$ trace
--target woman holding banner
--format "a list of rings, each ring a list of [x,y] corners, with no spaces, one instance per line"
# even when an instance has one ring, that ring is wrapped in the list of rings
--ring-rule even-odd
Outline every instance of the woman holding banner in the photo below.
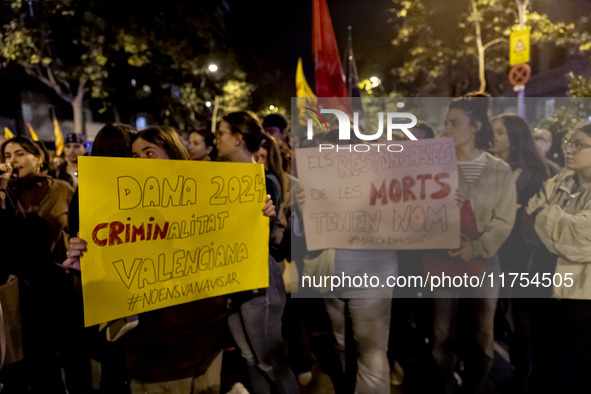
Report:
[[[92,357],[101,364],[100,390],[111,393],[122,393],[129,392],[129,376],[126,364],[125,348],[122,341],[110,342],[106,337],[104,331],[99,330],[100,327],[96,326],[86,329],[92,333],[90,348]],[[98,133],[93,142],[90,156],[131,158],[131,136],[137,132],[129,126],[121,124],[106,124]],[[79,216],[79,189],[77,187],[71,202],[68,217],[70,237],[76,237],[79,231],[80,214]]]
[[[475,223],[477,236],[469,238],[463,233],[459,249],[449,250],[449,257],[462,261],[461,266],[471,270],[471,275],[477,271],[481,276],[484,272],[499,275],[500,269],[497,252],[512,230],[516,213],[516,190],[511,169],[504,161],[486,152],[493,144],[493,131],[488,116],[488,98],[459,98],[453,100],[447,113],[444,136],[454,138],[459,174],[459,189],[466,199],[461,213],[469,213]],[[467,295],[454,288],[442,288],[434,291],[434,342],[433,355],[441,371],[446,394],[455,392],[456,380],[454,376],[455,359],[454,352],[457,320],[468,324],[467,348],[463,384],[465,392],[475,392],[489,370],[494,354],[494,335],[493,326],[499,291],[498,284],[471,290]],[[465,299],[467,309],[472,314],[465,316],[457,316],[459,296],[470,297]]]
[[[229,316],[228,321],[233,336],[247,362],[252,386],[255,394],[264,394],[274,392],[285,394],[299,393],[299,389],[294,375],[288,365],[281,333],[282,317],[286,300],[285,290],[281,270],[274,258],[269,255],[269,288],[238,293],[232,296],[232,307],[235,312]],[[224,117],[216,134],[216,142],[219,158],[238,163],[256,163],[254,156],[258,151],[265,136],[261,124],[254,114],[247,112],[234,112]],[[266,173],[267,193],[271,196],[274,206],[280,206],[283,193],[280,180],[270,173]],[[271,233],[274,229],[275,221],[271,220]]]
[[[125,336],[126,355],[129,372],[132,379],[131,386],[131,393],[159,393],[163,391],[186,394],[218,392],[220,387],[222,353],[226,319],[226,297],[215,297],[144,313],[139,316],[139,324]],[[137,158],[189,160],[189,155],[175,130],[163,127],[153,127],[144,130],[132,137],[132,155]],[[86,250],[86,242],[79,238],[72,238],[70,242],[70,251],[63,265],[80,270],[80,258]],[[274,216],[274,207],[268,197],[263,213],[267,216]]]
[[[390,389],[390,367],[387,355],[391,320],[393,287],[384,287],[378,288],[367,285],[358,286],[342,281],[330,293],[328,288],[321,290],[324,294],[324,305],[329,316],[334,337],[334,346],[340,362],[339,378],[333,379],[337,392],[351,391],[349,385],[353,385],[355,394],[373,394],[388,393]],[[388,278],[398,276],[398,256],[396,250],[363,249],[348,249],[339,248],[310,252],[304,262],[304,266],[314,266],[335,267],[328,270],[335,277],[378,277],[380,283],[387,283]],[[346,377],[348,356],[352,350],[350,345],[354,345],[355,360],[357,367],[356,376],[350,378]],[[338,140],[338,133],[334,129],[324,136],[324,142],[346,145],[356,140]],[[295,196],[299,209],[303,208],[306,202],[306,194],[304,187],[300,186]],[[346,340],[348,328],[349,319],[354,343]],[[296,227],[303,226],[303,222]]]

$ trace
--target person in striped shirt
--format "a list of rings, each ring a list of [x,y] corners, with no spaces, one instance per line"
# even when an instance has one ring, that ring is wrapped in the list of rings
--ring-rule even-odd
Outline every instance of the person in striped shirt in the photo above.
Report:
[[[516,213],[516,189],[510,165],[487,152],[493,145],[494,137],[492,127],[488,117],[488,98],[474,97],[453,99],[446,116],[444,136],[454,139],[459,175],[459,193],[469,201],[474,214],[479,239],[471,239],[461,236],[460,248],[448,251],[450,256],[467,262],[475,258],[482,260],[486,274],[499,275],[500,268],[497,252],[509,235],[514,225]],[[487,286],[475,289],[441,288],[434,291],[434,332],[433,355],[440,369],[446,394],[456,392],[457,380],[454,373],[455,361],[454,349],[456,325],[465,325],[462,331],[468,334],[463,340],[467,350],[464,355],[465,369],[463,377],[463,392],[476,392],[490,368],[494,354],[494,336],[493,325],[499,291],[498,282],[495,287]],[[464,298],[465,306],[462,310],[471,314],[463,316],[458,312],[458,298]]]

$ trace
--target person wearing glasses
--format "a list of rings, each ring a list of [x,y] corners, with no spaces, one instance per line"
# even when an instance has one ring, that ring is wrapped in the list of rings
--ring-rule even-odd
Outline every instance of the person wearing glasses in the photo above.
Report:
[[[547,158],[547,154],[552,147],[553,143],[553,135],[549,130],[539,128],[535,129],[533,135],[535,144],[540,154],[544,160],[550,171],[550,176],[554,176],[561,172],[562,168],[557,164],[553,161]]]
[[[532,257],[532,268],[543,268],[538,277],[553,292],[550,299],[536,300],[535,307],[532,312],[532,341],[533,369],[529,392],[558,392],[579,393],[588,392],[591,384],[591,332],[591,246],[591,124],[587,123],[574,129],[562,145],[567,171],[547,180],[538,194],[531,198],[526,209],[527,216],[523,223],[529,222],[535,232],[529,232],[525,226],[523,232],[531,234],[529,242],[541,244]]]

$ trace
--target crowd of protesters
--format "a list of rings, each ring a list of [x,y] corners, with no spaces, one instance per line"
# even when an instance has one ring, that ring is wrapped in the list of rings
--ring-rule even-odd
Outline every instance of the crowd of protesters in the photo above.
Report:
[[[235,347],[245,362],[244,387],[234,386],[233,392],[293,394],[309,386],[318,370],[318,355],[312,350],[310,322],[323,310],[329,329],[324,339],[332,342],[335,368],[330,373],[336,393],[389,393],[392,385],[402,385],[413,361],[417,358],[431,393],[482,393],[494,359],[496,339],[505,342],[514,371],[510,391],[522,393],[558,392],[583,393],[591,389],[591,301],[591,210],[591,124],[580,124],[566,135],[562,145],[566,165],[564,170],[545,156],[552,144],[552,133],[546,130],[531,131],[526,121],[513,113],[490,118],[488,99],[476,97],[454,98],[449,107],[442,136],[454,139],[460,187],[454,193],[462,218],[460,248],[447,251],[341,250],[306,251],[302,212],[307,202],[291,159],[297,160],[297,149],[338,142],[334,131],[318,135],[293,147],[287,120],[282,115],[270,114],[261,122],[252,112],[234,112],[223,117],[215,132],[191,127],[179,133],[168,127],[150,127],[138,132],[125,125],[106,125],[97,135],[89,152],[83,135],[70,134],[65,137],[65,161],[56,167],[43,144],[18,135],[1,144],[0,183],[0,284],[5,327],[1,365],[0,380],[6,393],[219,393],[226,386],[225,354]],[[98,327],[83,328],[80,258],[86,253],[86,240],[78,237],[80,212],[78,201],[78,157],[87,154],[92,156],[264,164],[267,198],[261,214],[270,218],[269,287],[196,301],[143,313]],[[466,262],[455,266],[459,273],[573,273],[574,287],[557,287],[533,300],[501,286],[466,290],[439,288],[427,299],[411,291],[402,299],[395,297],[395,288],[354,288],[313,299],[289,298],[292,289],[291,272],[306,272],[307,265],[329,260],[334,266],[334,274],[392,276],[437,271],[437,261]],[[411,131],[419,139],[436,138],[434,129],[421,121]],[[101,370],[99,388],[93,386],[97,362]],[[10,348],[10,358],[4,358],[4,349]]]

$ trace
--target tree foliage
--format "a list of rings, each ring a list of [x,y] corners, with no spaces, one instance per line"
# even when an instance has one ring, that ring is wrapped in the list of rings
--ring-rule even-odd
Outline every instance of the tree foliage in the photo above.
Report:
[[[13,14],[10,22],[4,26],[1,32],[1,46],[0,53],[3,59],[2,65],[6,66],[10,62],[14,62],[21,66],[26,72],[49,87],[64,100],[73,105],[75,128],[77,132],[82,132],[82,101],[88,91],[92,97],[101,98],[107,97],[102,85],[108,74],[106,67],[110,49],[107,36],[108,30],[105,21],[88,12],[88,3],[66,0],[51,0],[40,2],[30,2],[25,5],[19,0],[10,3]]]
[[[587,122],[591,114],[591,78],[573,74],[572,72],[568,74],[569,95],[570,97],[568,104],[555,109],[554,113],[549,116],[540,122],[538,126],[550,130],[556,135],[561,136],[581,123]]]
[[[156,122],[182,127],[188,122],[199,123],[205,121],[211,114],[205,103],[221,96],[224,107],[233,108],[247,106],[252,87],[248,85],[229,46],[224,24],[223,14],[216,2],[183,1],[154,3],[147,7],[144,1],[130,0],[116,2],[112,0],[47,0],[40,2],[25,2],[14,0],[9,21],[0,31],[2,64],[15,63],[21,66],[26,72],[51,88],[63,99],[73,105],[77,133],[82,131],[82,103],[85,98],[104,101],[103,111],[110,105],[127,115],[125,122],[133,112],[149,111]],[[216,73],[207,70],[212,62],[220,67]]]
[[[508,68],[509,37],[512,27],[520,22],[516,0],[465,0],[454,2],[438,2],[427,0],[393,0],[398,28],[397,34],[392,43],[406,50],[408,54],[402,66],[392,71],[416,94],[423,95],[434,93],[443,86],[449,87],[449,94],[461,94],[474,87],[474,82],[478,77],[479,55],[479,43],[484,51],[483,67],[488,74],[506,72]],[[591,49],[591,35],[584,30],[589,19],[581,18],[578,30],[573,23],[552,22],[546,14],[533,11],[530,2],[525,14],[525,24],[531,27],[531,43],[550,42],[560,46],[566,45],[575,47],[582,51]]]

